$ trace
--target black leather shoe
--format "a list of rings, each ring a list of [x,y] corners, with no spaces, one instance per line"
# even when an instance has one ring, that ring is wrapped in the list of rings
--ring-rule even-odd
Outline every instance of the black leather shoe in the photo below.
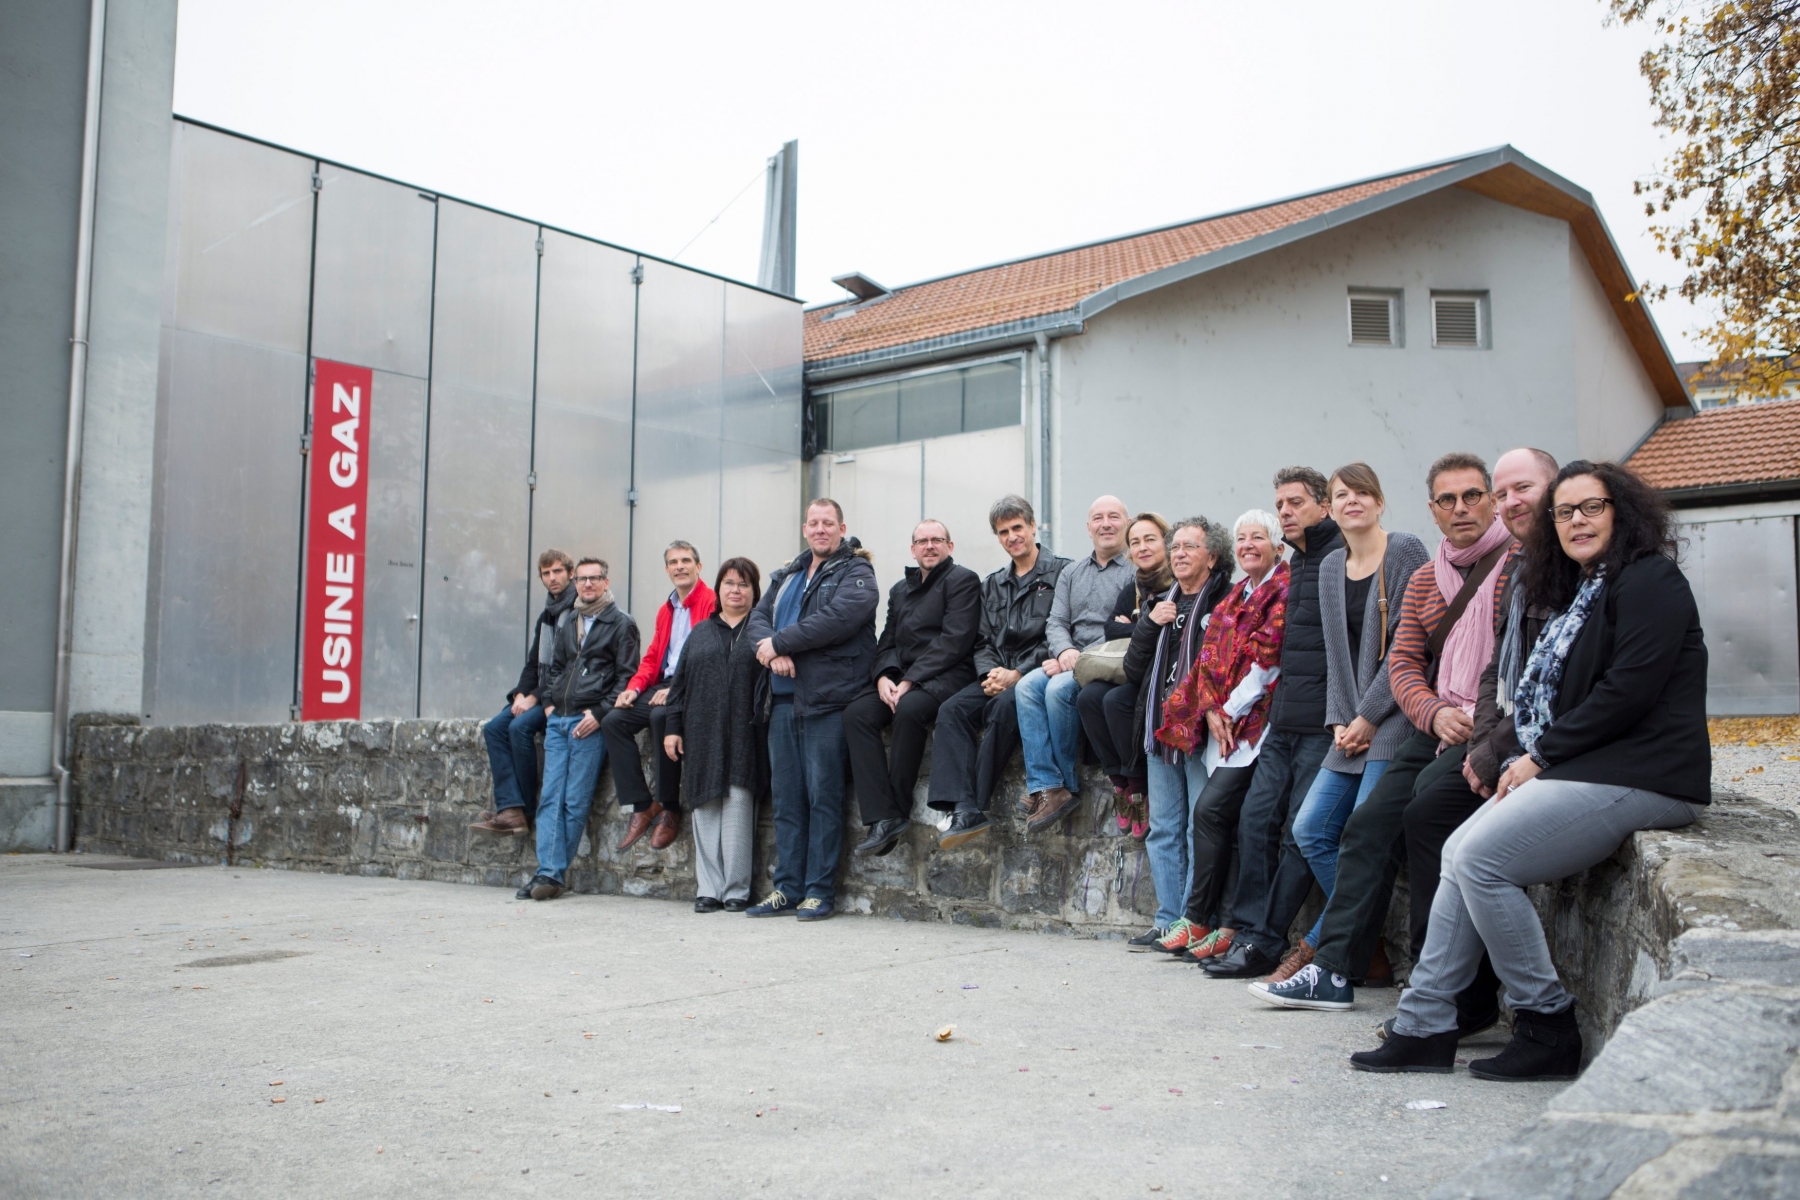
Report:
[[[1132,952],[1142,952],[1152,950],[1157,942],[1163,939],[1167,934],[1167,930],[1159,927],[1153,927],[1127,941],[1127,949]]]
[[[726,899],[723,903],[723,910],[732,913],[742,913],[748,908],[750,903],[748,899],[740,898]]]
[[[1201,967],[1209,977],[1227,979],[1259,977],[1268,975],[1279,965],[1279,961],[1248,942],[1240,940],[1235,942],[1224,955],[1211,957],[1201,961]]]
[[[695,913],[712,913],[722,910],[725,906],[722,902],[712,896],[699,896],[694,900],[693,909]]]
[[[958,811],[953,815],[950,826],[940,837],[939,844],[941,849],[955,849],[991,827],[991,822],[985,813]]]
[[[889,818],[878,821],[871,827],[865,840],[855,847],[855,854],[870,854],[876,856],[884,856],[891,852],[911,822],[906,818]]]
[[[527,900],[531,899],[531,890],[534,884],[538,881],[538,877],[534,876],[533,878],[528,880],[515,894],[515,899],[522,900]]]
[[[1358,1070],[1381,1073],[1397,1073],[1408,1072],[1449,1074],[1453,1071],[1458,1035],[1452,1031],[1421,1037],[1415,1037],[1393,1032],[1375,1049],[1354,1054],[1350,1058],[1351,1065]]]
[[[1498,1056],[1470,1061],[1470,1073],[1477,1078],[1499,1081],[1572,1081],[1580,1074],[1583,1045],[1572,1004],[1560,1013],[1546,1014],[1523,1009],[1514,1010],[1512,1038]]]

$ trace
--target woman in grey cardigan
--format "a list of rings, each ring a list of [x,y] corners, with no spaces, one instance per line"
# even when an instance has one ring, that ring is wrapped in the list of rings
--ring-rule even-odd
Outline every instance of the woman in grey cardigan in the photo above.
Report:
[[[1419,539],[1405,532],[1387,533],[1380,524],[1385,502],[1377,475],[1367,464],[1356,462],[1339,469],[1328,482],[1331,511],[1346,544],[1321,562],[1318,584],[1327,658],[1326,720],[1335,738],[1294,820],[1293,837],[1327,898],[1334,889],[1339,840],[1350,813],[1371,793],[1396,750],[1412,730],[1391,692],[1385,655],[1399,620],[1401,599],[1411,575],[1431,557]],[[1316,923],[1305,939],[1307,946],[1317,947],[1321,927]]]

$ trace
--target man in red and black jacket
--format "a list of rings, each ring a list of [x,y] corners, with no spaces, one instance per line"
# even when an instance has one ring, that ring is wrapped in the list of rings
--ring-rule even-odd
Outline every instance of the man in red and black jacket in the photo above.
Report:
[[[629,849],[654,825],[651,846],[656,850],[666,849],[679,834],[681,764],[662,753],[668,689],[689,633],[712,615],[717,603],[714,591],[701,579],[701,563],[692,544],[677,539],[664,552],[665,570],[674,588],[657,613],[653,637],[638,668],[601,723],[620,806],[634,812],[618,849]],[[647,725],[651,729],[656,790],[654,800],[645,781],[636,738]]]

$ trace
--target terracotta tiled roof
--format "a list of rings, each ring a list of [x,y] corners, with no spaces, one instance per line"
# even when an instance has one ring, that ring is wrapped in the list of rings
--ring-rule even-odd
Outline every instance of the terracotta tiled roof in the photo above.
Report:
[[[1712,409],[1693,417],[1664,423],[1631,457],[1630,466],[1653,486],[1671,490],[1783,481],[1800,479],[1800,400],[1782,400]]]
[[[832,319],[833,314],[854,305],[854,301],[806,312],[803,353],[808,362],[882,349],[1064,312],[1109,286],[1196,258],[1361,201],[1446,169],[1437,166],[1181,225],[986,268],[902,288],[856,312]]]

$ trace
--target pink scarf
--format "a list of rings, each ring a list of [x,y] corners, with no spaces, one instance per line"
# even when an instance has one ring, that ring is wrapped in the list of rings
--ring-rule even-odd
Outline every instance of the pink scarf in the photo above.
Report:
[[[1485,586],[1475,593],[1445,640],[1438,675],[1438,695],[1473,717],[1480,676],[1492,657],[1494,648],[1493,588]],[[1468,547],[1456,550],[1447,538],[1440,542],[1433,563],[1435,580],[1447,605],[1452,602],[1465,581],[1456,568],[1471,566],[1492,550],[1509,542],[1511,534],[1497,518],[1479,540]]]

